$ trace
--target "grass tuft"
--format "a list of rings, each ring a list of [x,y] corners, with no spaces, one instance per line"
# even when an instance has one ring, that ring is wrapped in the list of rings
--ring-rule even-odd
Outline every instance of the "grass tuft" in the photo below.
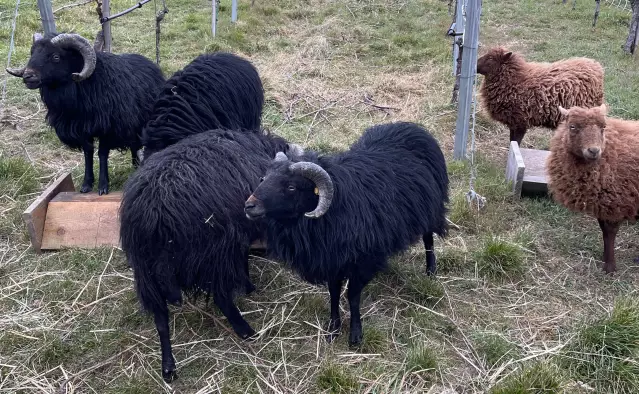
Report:
[[[491,369],[511,359],[519,356],[519,350],[515,345],[500,335],[495,333],[482,332],[474,335],[475,348],[477,351],[483,358],[488,369]]]
[[[364,329],[363,334],[363,338],[362,343],[359,349],[362,353],[381,353],[388,348],[388,340],[386,334],[381,330],[369,324]]]
[[[558,369],[555,365],[543,363],[536,363],[531,366],[529,366],[524,369],[509,376],[491,390],[490,394],[548,394],[561,393],[562,383],[562,378]]]
[[[595,388],[597,392],[634,393],[639,392],[639,326],[639,300],[635,298],[623,298],[616,301],[610,316],[602,318],[586,325],[580,329],[569,345],[565,347],[560,358],[560,366],[567,370],[569,375],[576,380],[582,381]]]
[[[40,186],[38,179],[38,172],[31,164],[21,157],[6,157],[0,156],[0,196],[6,195],[14,199],[19,196],[36,192]]]
[[[341,366],[334,364],[329,364],[322,367],[317,376],[317,386],[322,390],[332,393],[346,393],[355,392],[359,386],[357,380],[348,370]]]
[[[524,270],[524,254],[519,246],[498,237],[493,236],[486,240],[480,248],[475,254],[475,260],[477,264],[480,275],[490,279],[502,279],[522,274]]]
[[[406,359],[406,369],[413,372],[418,371],[434,371],[438,366],[438,359],[431,348],[424,343],[413,344],[408,351]]]

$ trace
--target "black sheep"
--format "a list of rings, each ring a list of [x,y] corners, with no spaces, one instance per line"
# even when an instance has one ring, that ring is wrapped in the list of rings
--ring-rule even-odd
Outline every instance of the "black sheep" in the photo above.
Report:
[[[200,55],[184,68],[167,80],[156,102],[150,119],[143,131],[144,156],[149,157],[154,153],[190,135],[213,129],[255,130],[260,127],[264,96],[263,86],[257,70],[249,61],[229,53],[220,52]]]
[[[170,345],[167,304],[181,304],[183,291],[188,295],[195,296],[201,293],[213,295],[214,302],[226,317],[238,336],[247,339],[256,333],[242,317],[232,298],[235,289],[250,292],[254,289],[248,277],[248,255],[251,242],[261,237],[261,230],[257,224],[247,219],[243,211],[243,203],[255,186],[276,152],[289,148],[285,140],[259,131],[247,132],[221,130],[213,130],[188,137],[144,160],[144,164],[125,183],[120,211],[121,228],[120,233],[121,245],[133,270],[138,297],[144,309],[153,313],[162,348],[162,371],[164,380],[170,383],[175,377],[175,364]]]
[[[98,138],[99,175],[98,194],[107,194],[109,185],[108,158],[110,150],[130,148],[134,167],[138,165],[137,152],[141,147],[140,134],[151,113],[156,98],[165,80],[160,68],[150,60],[138,54],[114,54],[103,52],[96,52],[88,40],[76,34],[51,34],[44,37],[36,32],[33,38],[30,58],[26,67],[6,70],[11,74],[22,78],[27,88],[40,90],[41,97],[48,110],[46,118],[62,142],[70,148],[84,150],[85,172],[81,192],[85,193],[92,190],[94,182],[93,167],[94,139]]]
[[[312,153],[290,158],[281,152],[277,154],[261,183],[245,203],[245,214],[252,219],[264,218],[266,226],[267,253],[272,257],[287,263],[306,280],[312,283],[327,283],[330,295],[331,315],[328,340],[332,340],[340,328],[339,300],[343,279],[349,279],[348,293],[351,315],[349,344],[356,345],[361,342],[360,298],[362,289],[377,273],[385,268],[389,257],[403,251],[422,237],[426,250],[427,273],[435,274],[436,262],[433,250],[433,233],[443,237],[447,232],[445,213],[448,200],[448,179],[445,160],[436,140],[424,129],[412,123],[396,123],[375,126],[368,129],[349,151],[329,156],[322,156]]]

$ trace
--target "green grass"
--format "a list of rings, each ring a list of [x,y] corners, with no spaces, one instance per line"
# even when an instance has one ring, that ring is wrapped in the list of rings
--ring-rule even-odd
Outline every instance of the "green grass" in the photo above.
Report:
[[[40,186],[37,170],[27,161],[21,157],[12,157],[8,158],[0,155],[0,195],[5,195],[9,197],[14,198],[27,194],[36,192]]]
[[[329,393],[347,393],[354,392],[359,386],[355,377],[343,368],[337,365],[330,364],[321,368],[316,379],[318,388]]]
[[[485,332],[475,333],[473,340],[475,344],[475,348],[483,359],[487,368],[490,369],[494,368],[513,359],[517,359],[520,355],[519,349],[511,342],[502,336],[495,333]]]
[[[337,153],[352,144],[367,127],[384,122],[406,120],[422,123],[436,137],[446,157],[450,184],[450,236],[434,241],[439,275],[435,280],[425,276],[425,250],[420,243],[390,261],[390,268],[365,287],[361,302],[364,339],[358,350],[348,346],[350,312],[346,294],[341,298],[342,333],[331,345],[323,339],[330,308],[327,288],[306,283],[283,266],[260,257],[251,259],[251,277],[258,291],[235,299],[240,311],[262,337],[250,344],[238,339],[214,304],[201,299],[170,309],[170,326],[179,379],[168,387],[161,382],[159,344],[152,316],[141,313],[134,289],[133,275],[122,252],[116,248],[35,253],[30,248],[21,213],[57,175],[71,170],[76,187],[83,181],[83,153],[65,148],[44,121],[45,110],[37,91],[27,90],[17,78],[8,78],[4,117],[0,123],[0,385],[5,392],[58,392],[69,375],[67,391],[109,393],[216,392],[375,392],[495,392],[500,393],[575,392],[580,382],[599,392],[636,392],[638,371],[630,360],[637,358],[636,303],[619,300],[611,315],[597,319],[621,297],[636,298],[639,224],[622,226],[616,241],[619,275],[604,276],[597,265],[603,249],[600,231],[594,219],[572,213],[547,198],[513,199],[504,174],[508,145],[506,129],[481,113],[477,115],[474,189],[488,204],[480,210],[466,202],[472,166],[452,159],[456,109],[449,104],[452,87],[451,40],[444,35],[452,19],[445,1],[349,0],[343,2],[311,0],[240,1],[238,23],[230,23],[231,0],[222,0],[216,38],[211,34],[209,1],[175,0],[161,25],[161,67],[168,77],[203,52],[227,50],[249,58],[259,70],[265,89],[264,128],[322,154]],[[606,99],[614,115],[639,120],[639,72],[633,59],[620,53],[630,15],[603,2],[598,28],[590,30],[594,4],[579,1],[575,10],[557,0],[518,0],[483,3],[480,53],[492,45],[506,45],[535,61],[551,61],[570,56],[591,56],[604,64]],[[112,22],[114,53],[133,52],[155,59],[154,2]],[[41,28],[36,3],[20,2],[11,67],[26,63],[33,32]],[[76,31],[92,41],[98,28],[94,2],[55,13],[58,31]],[[110,153],[111,191],[120,191],[133,170],[129,152]],[[6,58],[15,1],[0,0],[0,58]],[[547,149],[552,131],[536,127],[524,139],[525,147]],[[135,5],[138,0],[112,0],[112,13]],[[71,2],[52,0],[54,9]],[[95,364],[101,368],[82,373]]]
[[[439,364],[437,356],[433,350],[423,343],[415,343],[408,349],[406,360],[406,370],[412,372],[420,372],[426,376],[434,376],[434,373]]]
[[[516,372],[509,376],[489,392],[492,394],[552,394],[565,392],[561,389],[563,384],[562,378],[556,366],[549,364],[537,363],[528,366],[524,366],[522,370]]]
[[[639,391],[639,365],[637,361],[639,357],[639,302],[634,296],[617,300],[610,316],[604,317],[592,322],[586,322],[583,327],[578,330],[575,336],[563,351],[560,358],[561,366],[566,369],[571,377],[585,382],[600,392],[631,393]]]
[[[518,245],[503,239],[496,237],[490,237],[484,241],[480,248],[476,252],[474,258],[478,268],[479,274],[490,279],[499,279],[516,277],[522,274],[525,269],[524,264],[525,262],[524,253]]]

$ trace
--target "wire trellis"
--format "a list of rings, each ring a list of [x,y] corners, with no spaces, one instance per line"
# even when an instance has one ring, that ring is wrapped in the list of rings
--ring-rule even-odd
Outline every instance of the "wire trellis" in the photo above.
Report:
[[[7,67],[10,67],[11,57],[12,53],[14,49],[14,38],[16,27],[16,23],[20,2],[20,0],[17,0],[14,13],[12,24],[12,28],[10,38],[10,44],[8,50],[7,63]],[[6,93],[6,88],[8,77],[8,75],[6,75],[3,83],[1,99],[0,100],[0,119],[2,119],[4,113]]]
[[[608,5],[616,7],[624,10],[630,12],[632,11],[632,5],[630,1],[631,0],[603,0],[603,4],[604,3]]]

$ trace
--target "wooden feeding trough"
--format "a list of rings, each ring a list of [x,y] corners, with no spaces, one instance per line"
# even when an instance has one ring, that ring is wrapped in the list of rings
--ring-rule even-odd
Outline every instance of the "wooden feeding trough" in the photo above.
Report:
[[[107,195],[100,196],[96,193],[76,193],[70,173],[66,173],[49,186],[23,213],[23,218],[26,224],[34,251],[39,253],[44,250],[56,250],[66,248],[95,248],[105,246],[119,247],[119,236],[120,228],[118,213],[122,195],[121,192],[112,192]],[[254,249],[265,249],[262,243],[257,242],[250,246]]]
[[[547,186],[546,161],[550,153],[549,151],[543,150],[530,149],[520,148],[516,141],[511,140],[506,169],[506,177],[508,181],[512,181],[512,189],[515,198],[519,198],[524,194],[545,194],[548,190]]]

